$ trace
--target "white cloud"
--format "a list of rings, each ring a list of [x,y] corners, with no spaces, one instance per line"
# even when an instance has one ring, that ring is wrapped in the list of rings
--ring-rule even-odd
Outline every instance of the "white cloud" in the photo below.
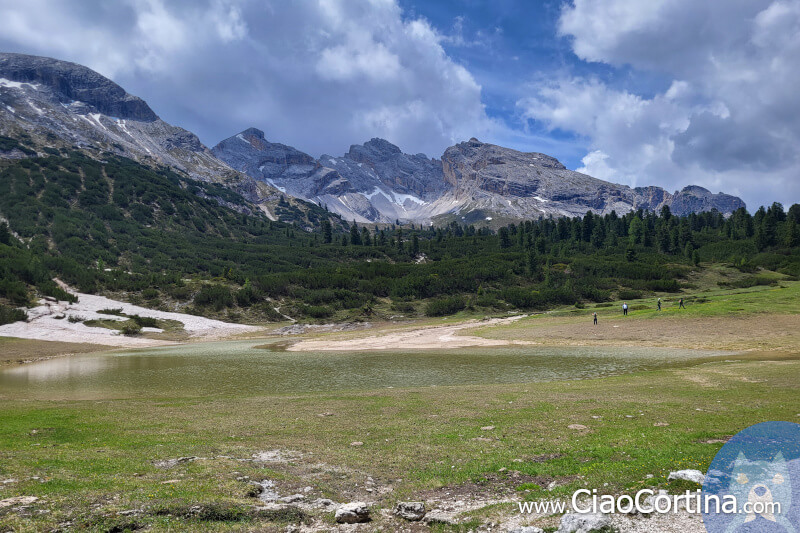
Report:
[[[654,183],[676,188],[692,183],[744,196],[750,204],[800,201],[798,146],[800,142],[800,103],[795,94],[800,81],[797,59],[800,55],[800,0],[730,0],[725,2],[609,0],[577,0],[563,7],[558,31],[570,39],[573,51],[582,60],[653,73],[659,77],[673,80],[668,89],[644,96],[599,80],[564,76],[554,81],[532,83],[530,96],[517,102],[525,117],[543,122],[550,128],[568,130],[585,137],[589,148],[582,171],[631,184]]]
[[[467,70],[449,58],[441,45],[444,38],[424,19],[406,18],[396,0],[305,0],[297,3],[281,0],[127,0],[123,2],[48,0],[0,0],[0,49],[52,56],[85,64],[114,79],[132,93],[145,98],[162,117],[198,133],[210,145],[249,126],[261,127],[271,140],[291,144],[314,155],[344,152],[350,144],[381,135],[408,151],[423,151],[437,157],[450,143],[498,129],[486,115],[481,99],[481,87]]]

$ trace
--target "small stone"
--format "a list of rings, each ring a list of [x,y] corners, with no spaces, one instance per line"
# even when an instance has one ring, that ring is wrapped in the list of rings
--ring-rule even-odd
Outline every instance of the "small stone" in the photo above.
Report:
[[[698,470],[693,470],[683,470],[672,472],[670,472],[667,480],[670,481],[676,480],[687,481],[695,483],[702,485],[705,480],[705,475]]]
[[[669,425],[668,423],[662,422],[656,422],[655,424],[654,422],[654,427],[668,427]]]
[[[613,527],[609,518],[603,514],[597,513],[588,513],[584,514],[570,513],[562,517],[557,533],[588,533],[605,531]]]
[[[165,485],[169,484],[173,484],[178,483],[182,480],[178,479],[170,479],[172,480],[167,480],[160,483]]]
[[[279,498],[278,501],[284,503],[295,503],[301,501],[305,498],[305,496],[301,494],[295,494],[291,495]]]
[[[602,417],[598,415],[592,415],[591,418],[594,419],[601,419]]]
[[[580,431],[589,429],[588,428],[588,427],[584,425],[578,424],[569,424],[568,429]]]
[[[635,417],[632,415],[625,415],[625,418],[631,419]]]
[[[358,447],[363,446],[364,443],[360,441],[355,441],[350,443],[350,446],[354,447]]]
[[[491,426],[485,426],[480,428],[481,431],[491,431],[495,429],[495,426]]]
[[[336,510],[335,515],[335,519],[337,523],[347,523],[351,524],[356,523],[362,523],[370,521],[370,510],[364,502],[352,502],[343,505]]]
[[[329,499],[325,498],[320,498],[311,503],[313,506],[327,508],[331,507],[335,505],[336,505],[335,502]]]
[[[395,510],[395,514],[404,519],[410,521],[417,521],[422,520],[426,513],[425,505],[424,502],[399,502]]]
[[[540,528],[532,526],[524,526],[509,530],[509,533],[544,533],[544,531]]]
[[[318,414],[319,417],[328,417],[333,416],[333,413],[329,412],[326,412]]]

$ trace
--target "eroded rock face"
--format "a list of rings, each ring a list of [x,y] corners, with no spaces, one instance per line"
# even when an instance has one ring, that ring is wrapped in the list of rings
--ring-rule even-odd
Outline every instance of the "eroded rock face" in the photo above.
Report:
[[[213,153],[234,168],[256,179],[272,185],[284,192],[325,206],[349,220],[353,219],[362,222],[392,222],[397,219],[413,220],[427,217],[426,206],[449,188],[443,179],[440,161],[428,158],[424,154],[406,155],[396,146],[382,139],[373,139],[362,145],[353,145],[343,157],[324,155],[317,160],[293,147],[267,141],[263,132],[255,128],[250,128],[223,141],[213,148]]]
[[[10,53],[0,53],[0,77],[15,81],[41,85],[49,88],[61,103],[69,104],[75,101],[83,102],[105,115],[117,118],[151,122],[159,118],[142,99],[127,93],[123,88],[89,68],[73,63],[44,57]]]
[[[673,213],[680,216],[715,209],[725,214],[733,212],[740,208],[746,207],[745,203],[737,197],[729,195],[723,193],[715,194],[702,187],[696,186],[688,186],[674,194],[669,205]]]

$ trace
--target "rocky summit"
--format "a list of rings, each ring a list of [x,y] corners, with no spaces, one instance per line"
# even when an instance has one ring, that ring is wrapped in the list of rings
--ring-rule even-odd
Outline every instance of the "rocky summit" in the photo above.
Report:
[[[581,216],[590,211],[600,215],[615,211],[620,214],[640,209],[655,211],[667,205],[677,214],[715,210],[728,214],[745,205],[739,198],[693,186],[671,193],[656,186],[633,188],[604,181],[568,169],[555,158],[542,153],[524,152],[482,142],[474,138],[448,148],[439,160],[428,158],[425,154],[407,155],[398,147],[383,139],[373,139],[361,145],[354,145],[341,157],[324,155],[316,159],[292,147],[267,141],[262,131],[252,128],[219,143],[212,151],[215,155],[236,169],[292,195],[323,205],[347,219],[362,222],[393,222],[397,220],[427,223],[456,221],[474,223],[546,216]]]
[[[0,136],[17,139],[24,138],[35,146],[52,149],[76,149],[101,156],[106,153],[124,156],[150,166],[166,165],[202,181],[225,183],[254,201],[269,197],[271,188],[235,171],[214,156],[193,133],[165,122],[141,99],[126,92],[123,88],[89,68],[73,63],[44,57],[0,52]],[[20,157],[21,153],[14,152],[5,154],[0,151],[0,158]]]

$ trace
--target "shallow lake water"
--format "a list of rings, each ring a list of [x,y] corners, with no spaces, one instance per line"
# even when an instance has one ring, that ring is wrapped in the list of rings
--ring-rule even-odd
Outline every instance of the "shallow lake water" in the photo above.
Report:
[[[702,360],[723,353],[667,348],[564,347],[517,346],[429,351],[328,352],[289,352],[262,348],[264,340],[216,342],[70,356],[0,369],[0,398],[61,399],[152,398],[219,396],[279,395],[352,390],[501,383],[514,383],[582,379],[621,374]]]

